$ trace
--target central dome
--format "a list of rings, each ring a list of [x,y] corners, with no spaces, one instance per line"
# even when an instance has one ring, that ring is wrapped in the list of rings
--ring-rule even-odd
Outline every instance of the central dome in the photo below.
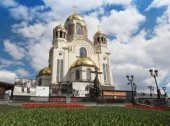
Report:
[[[82,17],[79,15],[75,13],[71,15],[66,19],[66,23],[68,21],[77,20],[84,21],[83,17]]]
[[[71,69],[72,68],[80,66],[84,66],[93,67],[97,67],[94,61],[93,62],[90,58],[84,57],[79,59],[78,59],[71,65]]]

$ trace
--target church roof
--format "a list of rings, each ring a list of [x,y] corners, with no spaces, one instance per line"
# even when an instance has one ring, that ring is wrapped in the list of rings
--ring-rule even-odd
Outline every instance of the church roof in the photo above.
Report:
[[[66,30],[64,26],[65,25],[59,24],[61,25],[56,26],[54,29]]]
[[[100,36],[105,36],[106,38],[106,36],[103,32],[99,31],[98,30],[95,34],[96,37],[96,35],[98,36],[102,35]]]
[[[51,73],[51,68],[50,67],[46,67],[42,69],[39,71],[39,72],[38,76],[45,75],[50,75]]]
[[[71,66],[71,68],[72,68],[80,66],[84,66],[93,67],[97,67],[94,61],[93,62],[90,58],[86,57],[82,57],[82,58],[76,60]]]
[[[82,17],[76,13],[75,13],[71,15],[65,20],[68,21],[77,20],[84,21],[83,17]]]

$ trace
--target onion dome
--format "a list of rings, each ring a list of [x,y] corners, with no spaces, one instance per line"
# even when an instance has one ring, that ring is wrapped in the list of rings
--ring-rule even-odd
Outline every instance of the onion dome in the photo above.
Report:
[[[39,72],[38,76],[45,75],[50,75],[51,73],[51,68],[50,67],[46,67],[42,69],[39,71]]]
[[[82,66],[95,67],[97,67],[94,61],[93,62],[90,58],[86,57],[82,57],[82,58],[76,60],[71,66],[71,68]]]
[[[75,13],[71,15],[66,19],[66,22],[74,20],[84,21],[83,17],[82,17],[76,13]]]
[[[65,26],[61,24],[57,26],[53,29],[56,30],[61,30],[66,31],[65,27],[63,27]]]
[[[65,26],[67,30],[67,36],[69,41],[72,41],[73,40],[73,36],[75,35],[79,37],[83,37],[87,38],[87,30],[84,18],[78,14],[76,13],[75,13],[71,15],[66,19]]]

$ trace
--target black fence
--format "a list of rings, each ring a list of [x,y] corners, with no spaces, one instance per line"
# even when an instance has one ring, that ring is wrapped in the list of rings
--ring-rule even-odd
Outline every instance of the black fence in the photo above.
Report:
[[[143,104],[155,106],[169,106],[170,104],[170,99],[168,98],[164,98],[158,99],[154,98],[156,99],[148,99],[150,98],[146,99],[147,98],[143,99],[145,98],[140,98],[139,100],[138,98],[138,103]]]

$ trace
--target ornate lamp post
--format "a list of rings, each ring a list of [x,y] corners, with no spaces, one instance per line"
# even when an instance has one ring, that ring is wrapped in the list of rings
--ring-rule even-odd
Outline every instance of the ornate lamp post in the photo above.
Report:
[[[164,96],[166,96],[166,92],[164,91],[166,91],[166,87],[162,87],[162,88],[164,92]]]
[[[134,97],[136,94],[136,87],[137,87],[134,82],[134,76],[130,76],[128,75],[126,76],[129,82],[127,84],[131,86],[132,92],[132,103],[135,104],[135,100]],[[134,94],[134,92],[135,92],[135,93]]]
[[[158,86],[157,82],[156,77],[158,77],[158,70],[154,70],[154,73],[152,69],[149,70],[149,71],[152,77],[154,77],[154,79],[156,84],[157,90],[157,98],[160,99],[160,93],[161,95],[160,90],[158,87]]]

